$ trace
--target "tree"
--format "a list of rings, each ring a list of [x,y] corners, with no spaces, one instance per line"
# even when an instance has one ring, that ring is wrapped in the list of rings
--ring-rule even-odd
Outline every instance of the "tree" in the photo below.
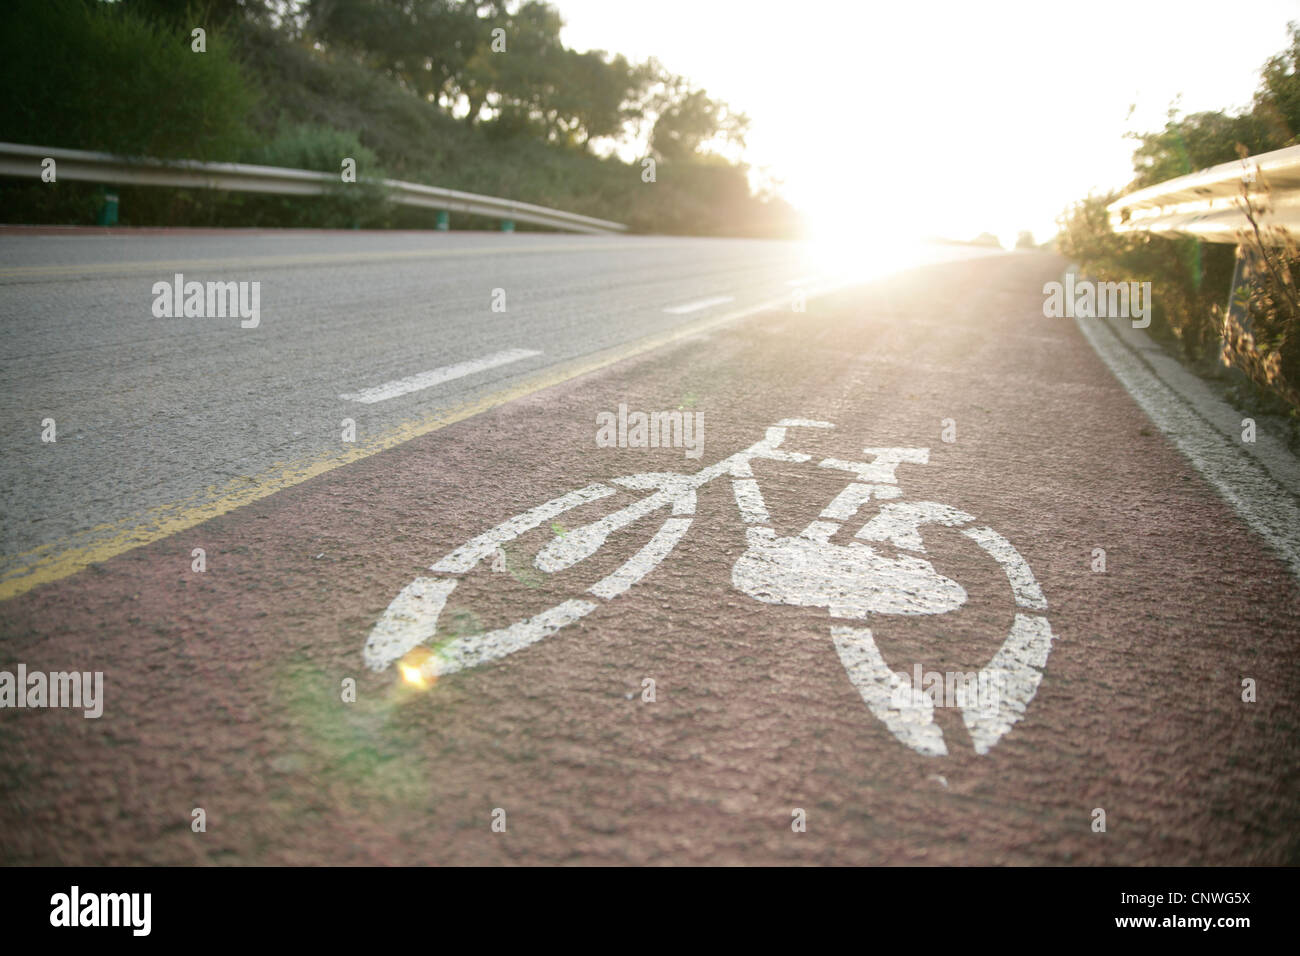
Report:
[[[506,32],[507,54],[489,54],[495,67],[493,89],[500,99],[499,109],[508,122],[524,127],[536,125],[544,137],[552,137],[557,130],[560,118],[558,102],[562,85],[564,48],[559,37],[563,22],[557,10],[546,3],[531,0],[500,20]]]
[[[717,139],[722,143],[742,147],[749,123],[748,116],[731,110],[723,101],[710,98],[703,90],[694,88],[682,77],[669,75],[663,79],[663,88],[654,101],[656,117],[650,138],[651,149],[664,161],[682,160],[696,155],[707,142]]]
[[[1178,119],[1177,110],[1171,110],[1164,129],[1153,133],[1129,135],[1140,142],[1133,155],[1134,168],[1137,176],[1132,188],[1141,188],[1237,158],[1236,145],[1243,144],[1252,154],[1276,148],[1276,141],[1263,119],[1254,113],[1231,115],[1218,111],[1198,112]]]
[[[1288,25],[1290,47],[1269,59],[1261,71],[1262,85],[1254,99],[1254,111],[1268,127],[1276,148],[1300,142],[1300,24],[1291,21]]]
[[[585,146],[592,137],[617,137],[638,114],[637,103],[648,79],[643,72],[632,67],[621,54],[609,59],[604,51],[591,51],[581,54],[566,49],[565,57],[562,113],[566,113],[575,128],[581,131],[580,145]]]
[[[309,0],[307,11],[311,33],[323,42],[349,52],[369,67],[387,71],[423,98],[433,100],[457,88],[467,67],[485,37],[480,9],[495,9],[495,5],[464,0]]]

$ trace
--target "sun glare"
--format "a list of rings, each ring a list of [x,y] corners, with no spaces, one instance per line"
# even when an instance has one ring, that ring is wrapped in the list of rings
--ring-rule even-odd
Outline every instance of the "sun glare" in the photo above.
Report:
[[[889,274],[925,262],[926,252],[922,237],[891,227],[883,228],[866,217],[841,208],[828,211],[824,208],[810,216],[810,235],[806,243],[805,270],[829,282],[838,283],[858,282]]]
[[[398,663],[399,670],[405,683],[410,686],[420,690],[428,689],[437,680],[432,667],[434,660],[433,652],[427,647],[420,645],[408,652]]]

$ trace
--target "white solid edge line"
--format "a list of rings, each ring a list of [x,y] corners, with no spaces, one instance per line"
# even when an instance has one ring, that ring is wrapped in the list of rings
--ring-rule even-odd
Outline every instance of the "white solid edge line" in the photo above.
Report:
[[[1075,317],[1075,321],[1086,340],[1161,432],[1189,459],[1194,467],[1230,504],[1248,526],[1267,541],[1287,563],[1293,575],[1300,579],[1300,512],[1290,494],[1272,479],[1257,461],[1205,422],[1185,400],[1155,376],[1108,328],[1102,332],[1100,320]]]
[[[338,397],[344,400],[368,404],[379,402],[444,383],[459,378],[542,354],[539,350],[511,349],[448,366],[442,367],[352,393],[343,394]]]
[[[718,296],[695,301],[678,306],[664,308],[662,312],[670,314],[686,314],[713,306],[734,301],[735,296]]]

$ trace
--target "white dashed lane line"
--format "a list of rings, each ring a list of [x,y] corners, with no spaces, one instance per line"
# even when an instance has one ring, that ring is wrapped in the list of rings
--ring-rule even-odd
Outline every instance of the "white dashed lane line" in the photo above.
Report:
[[[343,400],[371,404],[442,384],[449,381],[543,354],[539,351],[523,349],[513,349],[435,369],[359,391],[340,395]]]
[[[664,308],[663,312],[677,315],[690,313],[714,306],[734,301],[734,296],[718,296],[695,301],[677,306]]]

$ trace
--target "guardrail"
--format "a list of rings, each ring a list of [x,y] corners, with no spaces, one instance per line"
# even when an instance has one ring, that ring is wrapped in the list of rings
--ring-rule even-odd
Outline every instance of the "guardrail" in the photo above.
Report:
[[[104,153],[6,143],[0,143],[0,176],[41,177],[43,159],[54,159],[58,178],[116,185],[136,185],[202,188],[287,195],[321,195],[343,186],[339,174],[255,165],[184,160],[172,161],[116,156]],[[396,180],[386,179],[366,181],[386,188],[389,202],[441,211],[466,213],[501,219],[504,228],[512,228],[516,220],[567,231],[592,234],[615,234],[627,231],[627,225],[527,203]]]
[[[1238,243],[1240,230],[1249,228],[1242,201],[1243,186],[1251,188],[1252,199],[1265,206],[1266,212],[1258,218],[1261,229],[1277,225],[1300,239],[1300,145],[1221,164],[1136,191],[1120,198],[1107,207],[1112,229],[1117,232],[1145,231],[1168,237],[1187,236],[1218,243]],[[1268,185],[1267,202],[1263,193],[1255,190],[1261,175]]]
[[[1244,232],[1255,233],[1246,214],[1245,200],[1249,194],[1262,243],[1279,246],[1287,236],[1300,241],[1300,145],[1224,163],[1130,193],[1107,206],[1111,228],[1120,233],[1143,231],[1167,237],[1191,237],[1208,242],[1239,244],[1225,312],[1230,321],[1225,321],[1219,357],[1220,366],[1229,367],[1229,324],[1251,331],[1251,317],[1239,290],[1252,283],[1256,256],[1242,240]],[[1196,283],[1201,284],[1198,245]]]

